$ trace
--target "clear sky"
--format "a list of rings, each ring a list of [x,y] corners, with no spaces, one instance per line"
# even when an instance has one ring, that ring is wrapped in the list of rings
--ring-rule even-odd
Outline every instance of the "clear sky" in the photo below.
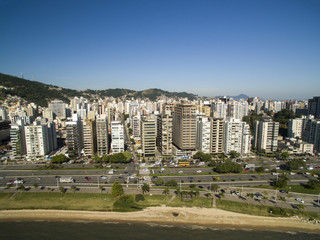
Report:
[[[207,96],[244,94],[270,99],[307,99],[320,94],[320,0],[178,0],[86,0],[0,0],[0,72],[17,76],[23,75],[27,79],[74,89],[89,89],[126,88],[136,90],[151,88],[159,88],[171,91],[185,91]]]

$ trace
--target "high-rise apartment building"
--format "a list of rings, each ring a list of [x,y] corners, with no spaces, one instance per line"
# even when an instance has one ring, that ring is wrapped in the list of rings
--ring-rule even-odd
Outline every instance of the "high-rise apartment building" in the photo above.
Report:
[[[107,155],[109,151],[108,132],[108,123],[107,118],[105,114],[104,114],[97,116],[96,123],[96,127],[97,145],[97,155],[101,156],[105,156]]]
[[[144,156],[155,155],[156,147],[157,128],[156,127],[156,119],[154,115],[150,115],[146,117],[142,117],[140,123],[141,123],[140,127],[141,143],[143,154]]]
[[[170,110],[165,110],[162,114],[158,115],[157,120],[157,145],[159,152],[163,155],[168,156],[172,155],[172,115]]]
[[[65,119],[66,117],[66,105],[63,101],[59,100],[53,100],[55,101],[51,101],[48,105],[48,109],[52,111],[54,115],[54,117],[58,117],[62,119]]]
[[[111,139],[112,137],[111,144],[111,148],[113,153],[117,153],[124,152],[124,127],[121,121],[112,121],[111,124]]]
[[[191,104],[177,104],[174,109],[173,116],[173,144],[182,150],[195,150],[197,141],[197,128],[196,111],[197,109],[195,105]]]
[[[228,154],[232,151],[234,151],[241,154],[246,154],[250,152],[250,130],[249,125],[239,119],[228,118],[225,122],[224,137],[224,151],[227,155]]]
[[[210,153],[215,154],[220,154],[224,152],[224,120],[220,118],[221,119],[216,118],[212,118],[211,120],[210,118],[211,124],[211,134]]]
[[[271,118],[269,117],[264,117],[259,120],[255,122],[254,146],[257,150],[261,152],[263,149],[267,152],[270,152],[277,151],[278,144],[279,124],[278,122],[273,122]]]
[[[197,127],[197,149],[198,149],[204,153],[210,153],[211,139],[211,128],[212,130],[210,118],[201,116],[199,118],[198,116]]]
[[[66,139],[67,151],[70,157],[76,156],[74,157],[76,157],[80,156],[83,148],[83,129],[81,120],[78,116],[77,114],[73,114],[71,121],[67,121],[66,124]]]
[[[11,124],[10,134],[10,138],[12,149],[12,158],[14,159],[18,159],[23,157],[26,153],[25,135],[24,126],[24,120],[23,122],[22,118]]]
[[[313,118],[309,116],[309,117],[306,121],[305,126],[303,132],[302,139],[305,141],[314,145],[314,152],[320,153],[320,120],[316,119],[313,119]]]
[[[38,157],[43,156],[50,153],[50,149],[48,131],[48,125],[35,121],[33,125],[25,126],[25,140],[26,144],[27,156],[32,159]]]
[[[290,119],[288,125],[288,137],[291,138],[302,138],[302,132],[306,121],[306,117],[302,118]]]
[[[140,136],[140,115],[134,115],[136,116],[132,116],[132,125],[131,123],[132,129],[132,133],[134,138],[139,138]]]
[[[309,99],[308,102],[308,113],[309,115],[313,115],[316,118],[320,118],[320,96],[316,96],[318,97],[313,97],[313,99]]]
[[[86,119],[84,120],[83,121],[83,137],[84,149],[84,153],[85,155],[90,157],[95,155],[97,150],[97,144],[96,125],[96,121],[91,119]]]

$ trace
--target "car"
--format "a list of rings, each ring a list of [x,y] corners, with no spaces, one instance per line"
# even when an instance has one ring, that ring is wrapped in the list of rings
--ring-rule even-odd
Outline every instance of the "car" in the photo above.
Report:
[[[194,178],[192,177],[188,177],[189,180],[192,180]]]
[[[0,179],[4,179],[6,177],[0,176]]]
[[[16,180],[12,183],[17,184],[23,184],[24,182],[24,180]]]
[[[200,186],[197,187],[203,189],[204,187],[200,185]]]
[[[295,200],[301,203],[305,203],[304,202],[301,198],[296,198]]]
[[[199,173],[203,172],[200,170],[195,171],[198,173]]]
[[[91,181],[91,177],[85,177],[86,181]]]
[[[101,176],[101,179],[105,179],[103,180],[107,179],[107,176]]]
[[[288,194],[288,191],[283,190],[279,190],[280,193],[283,193]]]
[[[178,173],[183,173],[183,171],[178,171]]]

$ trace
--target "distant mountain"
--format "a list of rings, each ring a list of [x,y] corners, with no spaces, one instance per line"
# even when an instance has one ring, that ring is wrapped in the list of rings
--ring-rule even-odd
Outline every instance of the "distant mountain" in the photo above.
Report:
[[[100,97],[124,97],[147,98],[153,101],[157,99],[157,97],[164,96],[162,95],[172,98],[187,98],[190,100],[196,99],[197,95],[192,94],[184,92],[170,92],[159,89],[149,89],[141,91],[137,91],[126,89],[120,89],[92,90],[89,89],[85,90],[75,90],[42,83],[36,81],[32,81],[17,77],[0,73],[0,86],[4,87],[0,89],[0,100],[4,100],[8,94],[18,96],[24,99],[29,102],[33,102],[41,106],[47,106],[49,100],[59,99],[69,103],[69,99],[75,97],[84,97],[90,99]]]
[[[246,99],[245,100],[249,98],[249,96],[244,94],[240,94],[237,96],[226,96],[227,98],[231,98],[238,101],[238,100],[242,99]],[[217,96],[217,98],[220,98],[225,96]]]

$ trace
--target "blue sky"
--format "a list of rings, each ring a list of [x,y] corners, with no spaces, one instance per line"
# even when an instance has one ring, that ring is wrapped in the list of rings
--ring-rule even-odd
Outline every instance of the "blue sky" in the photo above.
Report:
[[[185,91],[208,96],[245,94],[270,99],[307,99],[320,94],[320,0],[219,0],[180,0],[114,0],[94,1],[68,0],[63,1],[21,0],[0,0],[0,72],[17,76],[23,74],[25,78],[74,89],[89,89],[126,88],[136,90],[151,88],[159,88],[171,91]]]

